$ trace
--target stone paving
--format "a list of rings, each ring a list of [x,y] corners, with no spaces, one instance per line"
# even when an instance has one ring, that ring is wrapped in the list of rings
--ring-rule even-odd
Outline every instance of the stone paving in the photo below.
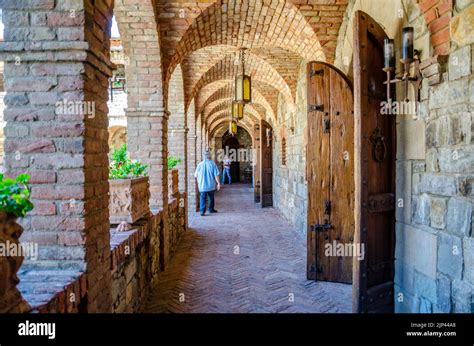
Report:
[[[253,203],[253,191],[248,185],[236,184],[231,186],[227,185],[216,195],[216,209],[220,212],[200,217],[197,213],[189,218],[190,228],[184,235],[168,268],[161,276],[158,284],[152,291],[142,308],[142,312],[171,312],[212,313],[216,312],[241,313],[250,313],[301,312],[305,313],[338,312],[351,312],[351,285],[344,284],[312,281],[306,279],[306,240],[292,229],[274,208],[260,208],[258,204]]]

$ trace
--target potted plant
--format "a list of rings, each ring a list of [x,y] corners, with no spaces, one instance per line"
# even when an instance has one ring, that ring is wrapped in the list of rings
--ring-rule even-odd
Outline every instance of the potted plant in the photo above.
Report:
[[[169,172],[168,181],[168,187],[169,195],[174,196],[179,192],[179,180],[178,169],[174,169],[180,162],[181,164],[181,159],[174,156],[169,156],[168,159],[168,168]]]
[[[23,217],[34,208],[30,200],[30,192],[27,183],[30,177],[26,174],[21,174],[14,178],[4,178],[4,174],[0,174],[0,243],[4,253],[0,253],[0,313],[11,312],[23,312],[29,309],[29,305],[24,301],[20,293],[16,287],[19,282],[17,273],[22,263],[24,258],[21,251],[21,245],[19,239],[24,229],[17,222],[17,217]],[[15,255],[8,254],[11,249],[15,249]]]
[[[122,146],[112,152],[109,175],[110,190],[109,217],[111,224],[119,224],[123,222],[132,223],[149,214],[149,200],[150,196],[149,185],[149,179],[146,175],[148,166],[138,161],[130,159],[127,150],[125,143]]]

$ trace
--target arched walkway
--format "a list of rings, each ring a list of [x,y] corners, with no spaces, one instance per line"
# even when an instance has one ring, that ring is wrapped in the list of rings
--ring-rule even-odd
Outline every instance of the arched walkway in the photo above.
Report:
[[[161,275],[158,285],[154,288],[143,308],[143,312],[188,312],[205,313],[220,312],[224,313],[295,312],[315,313],[324,312],[351,312],[351,285],[306,280],[305,264],[306,260],[306,239],[298,235],[274,208],[262,208],[253,202],[253,191],[249,185],[243,184],[224,185],[216,197],[216,207],[219,212],[201,217],[196,213],[190,219],[189,229],[183,237],[167,270]]]

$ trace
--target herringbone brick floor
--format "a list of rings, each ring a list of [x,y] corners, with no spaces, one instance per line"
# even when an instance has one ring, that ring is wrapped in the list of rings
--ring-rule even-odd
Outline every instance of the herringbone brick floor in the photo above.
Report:
[[[153,290],[142,308],[142,312],[181,312],[202,313],[225,312],[231,313],[320,312],[351,312],[351,285],[344,284],[310,281],[306,279],[306,240],[291,229],[290,225],[272,208],[262,208],[253,202],[253,191],[248,185],[236,184],[231,186],[227,185],[216,195],[216,209],[220,212],[202,217],[198,215],[190,217],[190,228],[181,240],[168,268],[161,276],[158,284]]]

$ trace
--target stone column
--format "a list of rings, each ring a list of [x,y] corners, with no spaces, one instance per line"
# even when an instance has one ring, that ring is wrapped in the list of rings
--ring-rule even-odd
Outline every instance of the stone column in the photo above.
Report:
[[[187,136],[188,130],[185,126],[181,125],[174,125],[169,127],[169,155],[174,156],[182,160],[176,167],[179,173],[179,187],[180,191],[187,191],[187,163]]]
[[[196,168],[197,163],[196,140],[196,125],[195,106],[194,101],[192,101],[187,113],[187,124],[188,128],[187,145],[187,174],[188,182],[187,186],[188,200],[188,211],[194,211],[196,208],[196,198],[197,190],[196,181],[194,175]]]
[[[187,187],[188,199],[189,210],[196,210],[196,203],[197,187],[196,180],[194,176],[197,164],[196,145],[197,136],[188,135],[188,141],[187,139],[188,147],[188,164],[187,168],[188,174],[188,183]]]
[[[25,231],[21,240],[39,244],[39,262],[56,269],[65,268],[86,271],[88,312],[111,312],[111,289],[108,196],[108,121],[107,117],[108,79],[112,74],[112,66],[110,62],[108,28],[113,13],[108,1],[93,3],[89,0],[24,1],[3,0],[2,5],[5,28],[5,40],[1,45],[1,59],[5,61],[5,121],[5,168],[8,176],[15,176],[23,171],[31,175],[31,195],[35,208],[22,222]]]
[[[167,138],[168,119],[169,113],[163,109],[160,110],[155,108],[151,109],[144,107],[139,108],[128,108],[126,111],[128,125],[127,136],[128,149],[132,159],[140,160],[143,163],[148,165],[148,174],[150,178],[150,208],[155,212],[159,209],[163,208],[167,205],[168,199]]]

